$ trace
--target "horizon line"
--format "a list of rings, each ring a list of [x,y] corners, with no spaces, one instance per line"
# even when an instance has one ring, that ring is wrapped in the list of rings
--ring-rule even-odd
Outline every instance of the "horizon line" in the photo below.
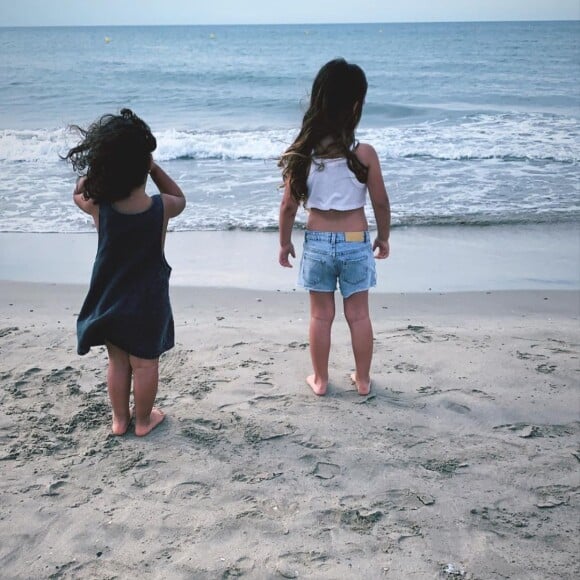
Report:
[[[557,19],[523,19],[447,20],[409,21],[411,20],[380,22],[357,21],[345,22],[279,22],[257,23],[175,23],[151,24],[153,23],[111,24],[1,24],[0,29],[5,28],[74,28],[121,27],[185,27],[189,26],[210,27],[258,26],[322,26],[345,25],[377,25],[375,26],[406,24],[455,24],[520,23],[561,22],[580,22],[580,18],[561,18]]]

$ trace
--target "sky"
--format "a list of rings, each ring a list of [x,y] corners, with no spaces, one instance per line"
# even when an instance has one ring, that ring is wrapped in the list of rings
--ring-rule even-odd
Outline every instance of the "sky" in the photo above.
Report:
[[[0,0],[0,26],[121,25],[228,24],[262,24],[289,23],[306,24],[340,22],[407,22],[529,20],[580,20],[580,0]]]

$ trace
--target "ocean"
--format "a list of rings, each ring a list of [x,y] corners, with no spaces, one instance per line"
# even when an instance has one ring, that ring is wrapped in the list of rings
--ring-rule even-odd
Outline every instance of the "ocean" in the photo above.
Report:
[[[175,231],[224,230],[270,231],[276,229],[281,182],[276,160],[297,133],[316,71],[329,59],[341,56],[364,67],[370,85],[357,139],[373,144],[379,155],[392,204],[393,226],[439,226],[466,227],[505,224],[580,222],[580,90],[580,22],[557,22],[228,26],[0,28],[0,232],[91,232],[93,224],[70,202],[75,178],[70,166],[59,158],[77,139],[69,124],[85,126],[101,115],[129,107],[148,122],[159,141],[155,157],[185,190],[189,207],[171,225]],[[300,211],[297,227],[305,222],[305,213]]]

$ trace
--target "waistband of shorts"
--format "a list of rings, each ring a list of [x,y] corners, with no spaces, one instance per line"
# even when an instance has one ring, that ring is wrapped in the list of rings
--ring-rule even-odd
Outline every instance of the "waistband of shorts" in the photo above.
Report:
[[[347,234],[351,234],[358,233],[363,234],[363,239],[356,241],[365,242],[370,242],[370,235],[368,231],[354,232],[329,232],[309,230],[305,230],[305,241],[320,241],[330,243],[336,243],[352,241],[352,236],[347,236]],[[347,237],[351,237],[350,241]]]

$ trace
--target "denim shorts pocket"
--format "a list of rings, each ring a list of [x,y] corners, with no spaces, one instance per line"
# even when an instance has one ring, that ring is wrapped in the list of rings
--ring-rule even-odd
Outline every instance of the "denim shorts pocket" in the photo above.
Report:
[[[369,279],[369,259],[367,253],[360,255],[353,259],[348,260],[343,264],[342,271],[342,277],[346,283],[353,285],[357,285]]]
[[[309,288],[317,286],[321,282],[325,265],[325,261],[315,253],[305,252],[303,255],[301,277],[305,287]]]

